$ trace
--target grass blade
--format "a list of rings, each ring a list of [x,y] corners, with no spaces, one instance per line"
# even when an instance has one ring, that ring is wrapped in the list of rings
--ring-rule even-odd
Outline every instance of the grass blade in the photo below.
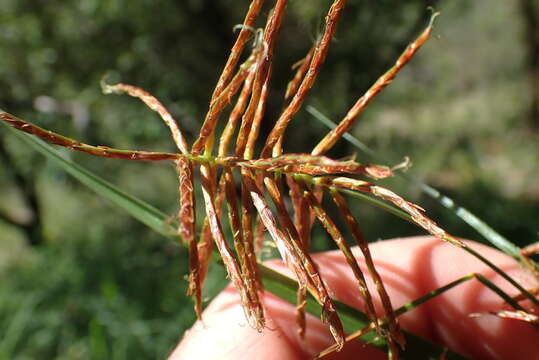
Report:
[[[63,155],[51,146],[38,138],[13,129],[4,123],[0,122],[8,131],[12,131],[12,135],[18,138],[59,166],[65,171],[102,197],[107,199],[147,226],[159,233],[169,238],[177,239],[177,232],[173,224],[168,221],[169,216],[152,206],[132,196],[121,190],[111,183],[96,175],[70,160],[66,159]]]

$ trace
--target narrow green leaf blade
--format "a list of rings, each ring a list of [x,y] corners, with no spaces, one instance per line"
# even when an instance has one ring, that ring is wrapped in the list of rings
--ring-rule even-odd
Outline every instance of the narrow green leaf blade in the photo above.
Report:
[[[81,166],[68,159],[50,145],[38,138],[16,130],[2,122],[0,122],[3,126],[15,136],[55,163],[72,176],[104,198],[107,199],[147,226],[159,233],[167,237],[172,238],[176,235],[176,231],[172,224],[166,221],[168,216],[154,207],[124,192],[109,182],[85,169]]]

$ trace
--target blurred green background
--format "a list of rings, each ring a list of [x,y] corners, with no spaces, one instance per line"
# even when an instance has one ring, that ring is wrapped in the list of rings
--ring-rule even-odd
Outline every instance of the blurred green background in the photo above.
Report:
[[[390,87],[378,97],[353,128],[353,133],[394,166],[408,155],[414,163],[409,173],[444,191],[520,246],[537,241],[539,224],[539,153],[538,146],[539,8],[535,0],[374,1],[350,0],[325,66],[307,102],[337,121],[428,23],[430,4],[441,11],[431,39]],[[159,236],[97,196],[2,130],[0,141],[0,359],[96,359],[163,358],[194,320],[191,302],[185,297],[187,252]],[[139,85],[159,98],[178,120],[191,142],[196,135],[213,88],[234,38],[232,27],[242,21],[248,0],[125,1],[0,0],[0,107],[24,119],[85,142],[122,148],[173,151],[174,146],[158,117],[133,98],[101,95],[99,81],[107,71],[112,80]],[[279,113],[291,65],[302,57],[320,32],[325,12],[331,2],[291,0],[279,41],[264,133]],[[175,173],[171,165],[96,159],[81,153],[64,152],[68,156],[126,190],[173,216],[177,209]],[[355,201],[354,208],[369,241],[423,233],[419,229],[367,205]],[[480,240],[479,236],[454,216],[399,178],[382,183],[427,209],[427,213],[452,234]],[[285,143],[286,152],[308,152],[327,129],[303,110],[291,124]],[[212,266],[207,285],[208,299],[227,283],[221,268]],[[332,249],[332,244],[319,228],[315,228],[314,250]],[[343,141],[329,155],[339,158],[358,151]]]

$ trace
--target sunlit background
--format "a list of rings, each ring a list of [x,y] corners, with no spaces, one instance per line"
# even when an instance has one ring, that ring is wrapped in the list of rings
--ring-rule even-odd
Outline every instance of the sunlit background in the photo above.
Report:
[[[428,23],[430,4],[443,13],[435,22],[433,36],[391,86],[377,98],[353,128],[353,133],[392,167],[408,156],[414,164],[408,173],[445,192],[518,245],[538,242],[539,218],[539,28],[539,11],[532,0],[506,1],[499,0],[451,1],[350,0],[320,78],[306,102],[336,122]],[[163,358],[195,319],[190,300],[185,296],[187,261],[186,251],[148,229],[96,195],[1,129],[0,139],[0,357],[12,359],[100,359]],[[99,81],[106,72],[112,82],[121,81],[140,86],[157,96],[175,116],[191,141],[195,138],[213,88],[234,38],[233,26],[242,22],[249,0],[130,1],[0,0],[0,107],[28,121],[88,143],[134,149],[174,151],[173,142],[158,117],[136,99],[100,93]],[[303,57],[321,31],[324,14],[332,1],[291,0],[276,52],[269,106],[263,131],[267,133],[280,110],[291,65]],[[92,158],[84,154],[63,151],[70,158],[173,217],[177,209],[177,181],[172,165]],[[353,207],[369,241],[423,233],[420,229],[359,201]],[[419,204],[450,233],[478,240],[482,239],[453,214],[425,196],[410,183],[398,178],[382,182],[403,196]],[[303,109],[293,121],[283,147],[288,152],[309,152],[328,129]],[[212,266],[207,284],[208,299],[228,282],[219,266]],[[356,153],[359,162],[367,157],[358,149],[342,141],[329,155],[338,159]],[[316,227],[313,248],[318,251],[332,248],[332,242]],[[260,27],[272,2],[268,3]]]

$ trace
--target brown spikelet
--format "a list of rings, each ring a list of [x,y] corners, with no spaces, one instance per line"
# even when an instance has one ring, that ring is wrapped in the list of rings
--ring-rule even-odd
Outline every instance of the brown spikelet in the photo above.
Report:
[[[259,100],[258,105],[255,112],[254,117],[249,133],[245,147],[245,150],[243,154],[243,157],[248,160],[252,159],[254,155],[254,150],[256,141],[259,135],[262,121],[265,113],[266,103],[269,91],[269,83],[271,76],[271,69],[266,73],[266,78],[263,83]]]
[[[342,217],[345,221],[352,235],[363,255],[370,275],[375,285],[377,291],[382,303],[389,326],[389,337],[390,345],[395,349],[394,342],[398,343],[402,346],[404,346],[405,341],[396,318],[390,298],[386,290],[380,275],[377,270],[372,258],[367,241],[363,237],[359,225],[353,216],[344,198],[336,190],[332,189],[331,192],[332,197]],[[365,296],[367,307],[374,311],[374,307],[370,295]],[[377,322],[373,322],[379,333],[384,332],[379,329]]]
[[[378,179],[389,177],[393,175],[392,171],[388,168],[384,166],[370,165],[363,165],[351,160],[347,161],[338,161],[322,156],[314,156],[307,154],[287,154],[266,159],[248,160],[229,158],[219,159],[218,161],[223,162],[228,161],[231,166],[235,163],[235,165],[243,167],[248,167],[269,172],[277,172],[312,175],[347,174],[363,174]]]
[[[184,154],[188,154],[188,145],[176,121],[162,104],[152,95],[138,87],[131,85],[121,83],[113,85],[109,85],[103,80],[101,83],[103,93],[108,94],[113,93],[118,94],[122,94],[124,93],[137,98],[144,102],[149,108],[158,113],[164,122],[169,128],[172,134],[173,139],[179,150]]]
[[[377,319],[371,295],[366,284],[365,278],[349,246],[345,240],[343,235],[327,212],[325,211],[320,202],[310,191],[305,191],[304,194],[312,210],[322,225],[337,245],[344,255],[347,262],[353,273],[357,283],[359,292],[365,301],[366,303],[366,313],[369,320],[375,324],[377,324]]]
[[[268,157],[271,153],[275,144],[279,141],[286,129],[293,116],[299,111],[308,93],[315,81],[329,50],[329,46],[334,34],[343,9],[346,4],[347,0],[335,0],[332,5],[326,17],[326,22],[324,32],[315,50],[306,75],[294,96],[277,121],[267,139],[260,157]],[[279,149],[276,153],[280,153]]]
[[[311,230],[314,218],[311,213],[308,202],[305,197],[302,186],[290,176],[285,177],[290,190],[290,195],[295,215],[294,222],[299,238],[300,243],[305,252],[309,252],[311,239]],[[298,287],[296,299],[296,319],[298,326],[298,334],[303,338],[307,330],[306,327],[306,319],[305,308],[307,297],[307,288],[298,283]]]
[[[285,103],[288,104],[292,98],[297,92],[306,73],[310,66],[313,55],[316,49],[316,43],[310,49],[304,58],[299,61],[292,66],[292,69],[297,69],[293,79],[288,83],[285,95]]]
[[[262,192],[258,188],[253,178],[245,175],[243,178],[249,191],[254,204],[265,226],[275,242],[283,260],[296,275],[299,282],[309,288],[315,298],[322,307],[322,320],[329,324],[332,333],[337,343],[342,347],[344,336],[344,331],[340,320],[326,288],[315,265],[311,259],[309,254],[304,252],[293,239],[291,239],[284,233],[280,230],[270,209],[265,202]],[[277,193],[270,191],[270,195],[276,204],[278,204],[280,197]]]
[[[199,136],[193,145],[191,152],[194,155],[198,155],[205,149],[206,143],[211,136],[212,136],[218,121],[219,117],[226,106],[230,103],[232,98],[238,91],[249,74],[251,66],[255,66],[255,55],[252,55],[245,63],[241,65],[239,70],[230,82],[216,98],[212,103],[200,130]]]
[[[195,203],[193,175],[193,166],[187,159],[179,159],[177,162],[177,170],[179,178],[180,208],[179,216],[180,225],[179,232],[183,241],[187,244],[189,253],[189,280],[188,295],[192,295],[195,300],[195,310],[198,318],[202,319],[202,284],[200,276],[200,267],[196,235]]]
[[[408,46],[397,60],[394,66],[378,79],[354,105],[348,112],[335,129],[326,135],[315,147],[312,152],[313,155],[321,155],[327,152],[350,128],[359,115],[365,110],[368,105],[375,97],[379,93],[388,85],[392,82],[398,73],[413,57],[419,49],[428,39],[432,31],[432,22],[439,13],[434,13],[428,26],[417,39]]]
[[[34,135],[52,144],[100,157],[140,161],[166,161],[175,160],[181,157],[181,154],[171,153],[153,152],[130,150],[124,150],[116,149],[104,146],[95,146],[86,144],[63,136],[30,123],[18,118],[13,115],[0,110],[0,119],[14,128],[29,134]]]
[[[375,196],[385,200],[395,205],[410,215],[411,219],[418,225],[426,230],[431,234],[443,240],[451,243],[460,247],[466,246],[460,240],[452,236],[442,229],[432,220],[425,215],[425,210],[417,205],[407,201],[387,188],[381,187],[365,181],[343,177],[320,177],[307,179],[317,185],[321,185],[327,187],[333,187],[352,190],[369,193]]]
[[[210,230],[218,249],[226,269],[229,277],[239,293],[245,313],[250,325],[255,328],[260,329],[265,325],[260,323],[257,310],[249,300],[249,294],[242,277],[240,269],[230,248],[224,236],[222,229],[220,220],[215,209],[213,188],[211,175],[211,171],[206,164],[201,167],[201,178],[203,194]]]
[[[226,168],[224,175],[226,186],[226,194],[229,218],[234,240],[234,246],[240,262],[241,271],[246,289],[249,305],[252,310],[255,322],[255,328],[260,330],[265,327],[264,309],[259,294],[261,281],[259,279],[256,268],[256,262],[253,261],[254,257],[254,251],[252,247],[252,235],[248,234],[248,240],[244,238],[238,205],[238,201],[232,171]]]
[[[259,14],[264,3],[264,0],[253,0],[250,5],[245,17],[244,21],[239,34],[231,50],[226,64],[215,88],[212,97],[211,104],[219,96],[230,79],[239,60],[242,52],[250,36],[250,30],[253,26],[255,21]]]
[[[208,272],[209,264],[211,259],[214,246],[214,242],[210,228],[210,225],[207,214],[204,219],[198,242],[198,249],[200,268],[200,275],[201,283],[204,284]],[[217,217],[221,219],[222,206],[225,199],[225,185],[224,178],[221,177],[219,184],[211,189],[216,196],[214,200]],[[215,168],[212,167],[208,169],[212,172],[210,178],[216,177]]]
[[[229,117],[229,119],[221,136],[220,139],[218,151],[218,156],[222,157],[227,155],[229,144],[232,139],[233,132],[234,132],[240,118],[242,114],[245,110],[250,94],[252,90],[252,84],[254,79],[255,73],[255,68],[252,68],[251,71],[245,81],[242,90],[234,107]]]

